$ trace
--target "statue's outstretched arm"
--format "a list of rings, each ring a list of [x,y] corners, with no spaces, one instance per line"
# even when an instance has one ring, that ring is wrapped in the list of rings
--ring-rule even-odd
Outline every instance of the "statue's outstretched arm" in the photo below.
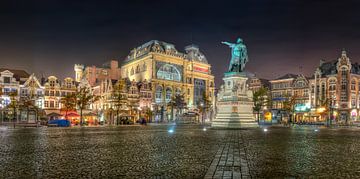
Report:
[[[228,47],[233,47],[234,44],[227,42],[222,42],[220,43],[230,46]]]

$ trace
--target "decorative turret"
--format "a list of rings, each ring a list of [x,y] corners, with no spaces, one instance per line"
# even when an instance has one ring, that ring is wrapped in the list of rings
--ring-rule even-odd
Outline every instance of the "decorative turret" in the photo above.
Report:
[[[185,47],[186,55],[187,58],[192,61],[196,61],[204,63],[208,63],[205,56],[199,51],[199,47],[196,45],[193,44]]]
[[[85,65],[79,64],[75,64],[74,66],[75,76],[75,80],[76,82],[80,82],[83,76],[83,72],[85,67],[83,66]]]
[[[347,57],[346,50],[344,48],[342,51],[342,55],[341,56],[345,58]]]

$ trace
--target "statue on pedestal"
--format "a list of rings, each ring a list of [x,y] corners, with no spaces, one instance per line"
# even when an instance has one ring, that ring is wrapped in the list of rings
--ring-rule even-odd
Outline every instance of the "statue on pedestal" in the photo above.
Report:
[[[229,67],[228,72],[243,72],[244,70],[245,65],[248,61],[248,58],[246,46],[244,44],[241,38],[238,38],[236,43],[222,42],[222,44],[228,45],[232,50],[231,49],[231,54],[232,54],[230,63]]]
[[[232,49],[231,52],[232,53],[231,60],[229,66],[228,72],[224,73],[224,85],[222,85],[218,93],[217,104],[217,111],[215,119],[212,122],[212,127],[217,128],[239,128],[258,127],[258,123],[256,121],[254,117],[253,110],[253,106],[252,91],[248,89],[248,87],[246,84],[248,79],[244,71],[245,65],[248,61],[247,49],[242,40],[243,39],[238,38],[236,43],[222,42],[224,44],[228,45]]]

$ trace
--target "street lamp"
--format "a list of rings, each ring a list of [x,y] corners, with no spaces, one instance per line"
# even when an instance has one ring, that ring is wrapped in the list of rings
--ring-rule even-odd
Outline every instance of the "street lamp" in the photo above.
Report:
[[[200,104],[202,111],[202,123],[204,124],[205,123],[204,120],[204,104],[202,101]]]

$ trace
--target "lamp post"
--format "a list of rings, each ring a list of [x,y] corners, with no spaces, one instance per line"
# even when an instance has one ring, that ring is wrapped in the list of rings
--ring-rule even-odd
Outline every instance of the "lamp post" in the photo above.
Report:
[[[205,123],[204,120],[204,104],[202,101],[200,104],[202,111],[202,123],[204,124]]]

